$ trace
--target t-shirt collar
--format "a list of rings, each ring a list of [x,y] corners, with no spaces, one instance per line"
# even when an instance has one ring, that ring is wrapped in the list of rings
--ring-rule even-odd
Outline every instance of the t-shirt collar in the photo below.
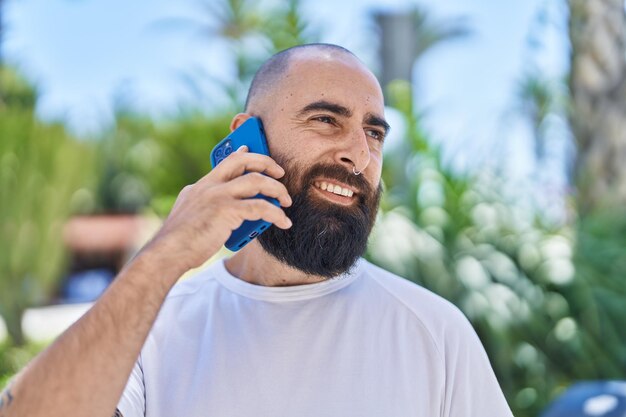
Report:
[[[236,277],[229,273],[225,266],[225,259],[221,259],[214,269],[217,281],[229,290],[245,297],[261,300],[277,302],[305,300],[323,296],[330,293],[337,291],[349,285],[359,277],[362,266],[363,260],[359,259],[349,271],[336,277],[323,281],[310,284],[306,284],[282,287],[271,287],[253,284]]]

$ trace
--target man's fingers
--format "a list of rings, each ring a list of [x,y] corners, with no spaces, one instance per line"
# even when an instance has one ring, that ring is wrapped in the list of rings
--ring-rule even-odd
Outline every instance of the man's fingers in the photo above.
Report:
[[[287,229],[292,226],[292,222],[286,215],[282,209],[262,199],[255,198],[241,201],[239,206],[244,220],[248,220],[253,221],[262,219],[275,225],[283,229]]]
[[[285,186],[281,183],[267,176],[253,172],[239,177],[231,181],[228,185],[228,189],[232,196],[240,198],[249,198],[261,194],[268,197],[276,198],[282,207],[287,207],[292,204],[292,200]]]
[[[273,159],[268,156],[260,154],[246,152],[242,150],[237,151],[226,158],[217,166],[213,170],[218,176],[221,181],[227,181],[240,176],[247,172],[260,172],[277,179],[282,177],[285,173],[284,169],[277,164]]]

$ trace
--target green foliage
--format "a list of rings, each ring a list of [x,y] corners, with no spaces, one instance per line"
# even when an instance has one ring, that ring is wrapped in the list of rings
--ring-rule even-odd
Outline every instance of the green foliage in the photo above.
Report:
[[[16,109],[21,109],[27,111],[33,111],[36,101],[37,93],[35,88],[16,71],[9,67],[0,65],[0,111],[7,108]]]
[[[304,19],[300,11],[301,0],[289,0],[276,3],[272,8],[262,7],[259,2],[248,0],[221,0],[216,2],[208,1],[204,3],[204,11],[211,19],[211,23],[206,26],[205,32],[220,40],[224,40],[237,47],[241,56],[252,57],[254,53],[248,42],[252,40],[266,44],[265,54],[272,54],[283,49],[300,44],[315,41],[318,36],[310,30],[308,22]],[[246,73],[238,73],[240,77]]]
[[[319,34],[312,29],[300,11],[302,0],[291,0],[276,2],[272,7],[250,0],[207,0],[202,3],[200,14],[204,19],[185,22],[198,28],[203,35],[214,41],[225,42],[232,54],[230,57],[223,57],[223,66],[231,63],[235,71],[234,77],[228,82],[220,81],[220,86],[230,99],[232,108],[239,112],[243,107],[248,87],[256,70],[268,57],[281,50],[300,44],[319,41]]]
[[[3,343],[0,343],[0,391],[9,383],[10,379],[34,357],[46,347],[46,344],[36,344],[30,343],[23,346],[15,346],[7,342]]]
[[[164,216],[169,212],[177,195],[184,186],[194,183],[210,170],[210,149],[229,133],[230,115],[213,115],[209,116],[198,113],[190,113],[156,123],[149,119],[135,114],[118,112],[115,125],[102,135],[98,143],[100,181],[98,186],[97,207],[99,211],[110,212],[138,212],[150,205],[159,215]]]
[[[150,197],[150,191],[146,180],[151,170],[155,168],[155,151],[152,147],[151,139],[155,129],[150,119],[136,115],[118,113],[115,125],[104,133],[95,143],[98,157],[95,167],[98,173],[98,183],[96,188],[95,205],[96,211],[110,213],[134,213],[139,211],[148,204]]]
[[[62,240],[62,225],[69,213],[75,193],[88,182],[91,172],[90,162],[92,155],[87,147],[71,138],[61,124],[45,124],[34,119],[33,108],[23,107],[25,100],[11,100],[12,106],[0,109],[0,199],[0,240],[7,245],[6,250],[0,251],[0,315],[4,316],[12,341],[18,344],[24,343],[20,323],[23,309],[41,302],[49,296],[59,276],[64,260],[64,252]],[[28,91],[20,82],[16,88],[5,85],[5,91],[18,91],[20,95],[28,97]]]
[[[577,278],[567,297],[571,300],[572,314],[578,327],[577,337],[571,349],[576,356],[571,357],[569,365],[575,368],[573,363],[585,359],[585,365],[571,370],[568,374],[580,378],[623,378],[623,369],[626,369],[626,335],[623,331],[623,319],[626,315],[626,284],[624,280],[626,269],[626,216],[622,211],[597,211],[579,219],[577,227],[577,245],[574,258],[577,269]]]
[[[548,160],[547,149],[550,141],[555,139],[549,130],[550,124],[550,118],[565,118],[569,106],[565,92],[565,86],[562,80],[554,80],[536,71],[529,71],[518,81],[516,94],[517,98],[515,112],[529,123],[534,141],[534,155],[538,169],[544,168],[543,164]]]
[[[176,196],[185,185],[194,183],[210,171],[210,152],[213,147],[230,132],[230,127],[231,114],[214,114],[209,117],[198,114],[191,114],[177,120],[173,123],[165,124],[161,130],[157,131],[154,138],[161,148],[161,157],[156,169],[151,173],[150,182],[154,198],[161,198],[169,196]]]
[[[373,261],[434,291],[461,308],[471,321],[484,344],[503,389],[516,416],[536,416],[563,389],[577,380],[623,378],[622,371],[626,366],[626,334],[621,331],[621,319],[626,315],[624,275],[626,268],[626,216],[619,210],[581,218],[578,223],[551,227],[531,208],[506,197],[507,184],[490,173],[471,176],[455,173],[443,166],[438,151],[430,146],[420,126],[420,117],[415,114],[410,84],[397,82],[389,85],[391,105],[403,114],[407,128],[405,144],[386,152],[383,176],[387,190],[383,210],[371,239],[368,255]]]
[[[266,15],[264,31],[265,35],[271,43],[270,54],[301,44],[315,42],[319,42],[319,34],[311,29],[310,25],[303,17],[301,10],[301,0],[288,0],[279,4],[276,9]]]
[[[425,52],[434,46],[442,43],[442,42],[466,37],[472,33],[466,19],[462,17],[458,18],[443,20],[435,20],[427,10],[414,6],[411,14],[415,24],[416,50],[412,52],[418,58]]]

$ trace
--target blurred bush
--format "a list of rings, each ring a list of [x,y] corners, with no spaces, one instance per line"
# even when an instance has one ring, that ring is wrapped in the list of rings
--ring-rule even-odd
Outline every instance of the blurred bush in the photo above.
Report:
[[[439,294],[461,308],[472,322],[487,350],[499,380],[516,414],[523,408],[530,408],[536,412],[542,403],[537,397],[545,392],[536,390],[541,380],[531,380],[538,365],[542,379],[546,370],[538,359],[538,351],[533,343],[521,344],[516,329],[525,326],[536,308],[543,311],[542,300],[548,293],[534,273],[559,259],[572,270],[570,243],[565,233],[551,232],[535,223],[534,215],[504,201],[498,180],[491,174],[472,176],[451,172],[442,165],[440,154],[430,143],[421,128],[419,115],[413,109],[413,88],[408,82],[396,81],[390,84],[387,94],[391,104],[402,113],[407,127],[405,142],[385,155],[383,173],[386,189],[383,211],[371,238],[368,255],[374,262]],[[520,387],[533,386],[533,395],[527,393],[522,407],[515,403]],[[566,248],[557,255],[546,249],[557,242]],[[518,349],[524,352],[518,366],[512,361]],[[558,311],[559,318],[567,311]]]
[[[430,145],[421,128],[419,115],[413,110],[412,85],[397,80],[389,86],[388,96],[393,106],[402,112],[407,127],[406,142],[386,153],[383,173],[386,189],[382,212],[370,241],[368,257],[378,264],[436,292],[454,303],[468,316],[484,344],[503,389],[516,416],[535,416],[559,393],[572,382],[583,379],[620,379],[626,366],[626,334],[621,330],[620,319],[626,315],[626,286],[623,281],[626,264],[626,223],[621,212],[581,219],[578,223],[551,224],[531,207],[506,198],[508,184],[491,172],[482,172],[472,176],[453,172],[443,166],[439,151]]]
[[[96,200],[97,211],[111,213],[137,213],[149,207],[162,217],[167,215],[181,189],[188,184],[192,184],[208,173],[211,167],[209,154],[213,146],[229,133],[230,114],[205,114],[193,112],[158,121],[127,111],[117,111],[115,124],[104,132],[96,142],[98,180]]]
[[[11,378],[31,360],[36,355],[45,348],[45,344],[35,344],[31,343],[21,346],[16,346],[5,342],[0,344],[0,387],[4,387],[7,386]]]
[[[0,199],[0,237],[7,250],[0,251],[0,314],[4,317],[11,340],[18,345],[25,342],[21,329],[21,317],[24,310],[45,300],[52,290],[64,265],[64,255],[62,237],[62,226],[70,211],[73,203],[80,199],[81,192],[89,183],[92,177],[93,154],[87,145],[79,142],[68,134],[62,124],[40,122],[34,115],[36,91],[14,71],[3,66],[0,71],[2,105],[0,109]]]

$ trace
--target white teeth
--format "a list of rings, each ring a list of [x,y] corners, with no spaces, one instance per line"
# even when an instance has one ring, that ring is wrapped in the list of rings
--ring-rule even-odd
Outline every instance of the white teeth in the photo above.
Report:
[[[352,197],[354,193],[353,191],[346,188],[346,189],[343,188],[337,185],[331,184],[324,182],[315,182],[314,185],[319,188],[326,191],[331,192],[335,194],[344,196],[348,197]]]

